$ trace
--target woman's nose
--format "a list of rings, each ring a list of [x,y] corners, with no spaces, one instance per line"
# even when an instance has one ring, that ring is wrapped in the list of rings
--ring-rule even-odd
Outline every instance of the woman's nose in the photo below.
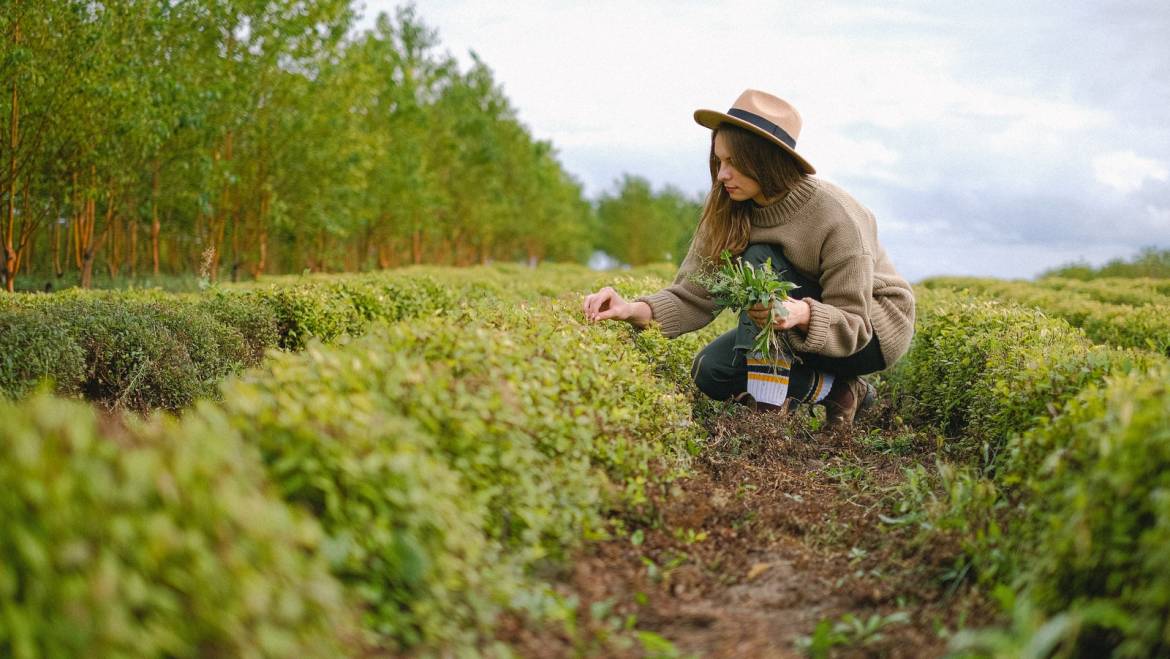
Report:
[[[726,165],[720,165],[717,176],[717,179],[723,181],[727,181],[731,179],[731,175],[730,168]]]

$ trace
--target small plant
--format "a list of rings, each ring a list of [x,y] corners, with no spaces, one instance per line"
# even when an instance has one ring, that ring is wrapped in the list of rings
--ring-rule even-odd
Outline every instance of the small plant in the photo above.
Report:
[[[773,271],[770,258],[758,268],[741,259],[733,260],[730,251],[724,250],[721,255],[721,265],[709,270],[704,269],[692,276],[694,281],[705,288],[714,298],[718,310],[729,309],[737,313],[756,305],[765,305],[769,310],[768,321],[756,336],[753,350],[772,362],[787,347],[782,344],[782,338],[775,328],[776,321],[787,316],[787,311],[781,303],[789,297],[788,292],[798,286],[794,283],[783,280]]]
[[[214,245],[209,247],[201,253],[201,259],[199,268],[198,289],[202,291],[206,290],[214,285],[212,276],[213,264],[216,252]]]
[[[831,650],[836,647],[863,647],[882,640],[884,636],[883,630],[891,626],[909,622],[909,615],[902,610],[888,615],[874,614],[864,620],[848,612],[835,622],[828,619],[822,619],[817,625],[811,635],[799,638],[796,643],[797,647],[809,657],[819,658],[828,657]]]

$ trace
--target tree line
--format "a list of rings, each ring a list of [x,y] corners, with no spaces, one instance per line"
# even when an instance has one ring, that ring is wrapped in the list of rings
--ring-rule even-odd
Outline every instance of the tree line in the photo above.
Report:
[[[645,180],[631,176],[594,204],[584,197],[581,184],[561,166],[551,143],[532,137],[484,62],[472,52],[470,67],[463,71],[410,4],[378,17],[371,29],[355,30],[356,10],[346,0],[0,0],[0,244],[0,281],[11,291],[19,274],[38,281],[71,276],[89,287],[96,271],[111,278],[204,272],[210,279],[305,271],[357,271],[419,263],[466,265],[497,260],[585,260],[597,246],[629,264],[680,257],[698,216],[697,201],[671,188],[654,192]]]

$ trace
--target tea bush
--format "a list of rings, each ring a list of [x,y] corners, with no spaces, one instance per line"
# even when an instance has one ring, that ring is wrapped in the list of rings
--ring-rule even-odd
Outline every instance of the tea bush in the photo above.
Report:
[[[959,438],[954,446],[965,460],[980,458],[989,464],[1008,438],[1057,413],[1061,405],[1088,383],[1099,380],[1103,375],[1158,363],[1161,359],[1149,353],[1093,345],[1082,333],[1061,320],[1049,318],[1039,311],[993,300],[970,300],[965,294],[946,291],[919,290],[919,317],[912,349],[887,375],[886,382],[898,408],[908,417],[940,426],[946,432]]]
[[[686,398],[655,377],[623,326],[585,326],[572,301],[532,306],[488,300],[435,316],[375,329],[368,336],[328,347],[315,342],[303,353],[275,354],[265,366],[225,385],[223,404],[235,426],[256,443],[284,496],[314,512],[330,536],[327,544],[334,571],[366,605],[366,626],[391,648],[472,645],[485,637],[498,611],[541,599],[542,585],[529,574],[544,562],[560,560],[585,538],[604,534],[606,511],[636,511],[647,502],[647,491],[683,473],[698,439]]]
[[[1015,544],[1031,560],[1021,568],[1033,602],[1050,613],[1107,605],[1118,612],[1111,626],[1093,625],[1078,638],[1078,646],[1098,653],[1104,647],[1119,657],[1163,656],[1170,652],[1170,465],[1170,368],[1122,374],[1091,386],[1070,402],[1063,415],[1023,436],[1014,447],[1008,469],[1020,486],[1017,497],[1026,502],[1026,513],[1021,516]]]
[[[52,314],[43,309],[22,309],[0,310],[0,397],[19,398],[42,380],[50,380],[59,392],[69,395],[79,392],[86,370],[85,354],[64,325]]]
[[[1023,590],[1021,599],[1049,616],[1068,615],[1084,621],[1078,636],[1066,640],[1077,654],[1156,657],[1170,649],[1170,586],[1165,548],[1170,541],[1169,468],[1170,464],[1170,369],[1163,358],[1148,352],[1090,345],[1080,331],[1034,310],[990,300],[971,300],[962,293],[940,289],[919,291],[919,326],[911,352],[886,378],[903,415],[937,424],[956,437],[960,466],[942,466],[933,480],[915,473],[895,498],[893,524],[917,524],[927,543],[935,533],[955,536],[965,556],[949,578],[972,574],[989,587],[999,582]]]
[[[331,350],[314,343],[302,354],[277,354],[262,370],[225,385],[224,405],[234,425],[260,449],[270,474],[287,500],[304,506],[319,518],[328,535],[324,550],[335,575],[348,585],[365,607],[366,626],[381,638],[381,642],[402,648],[437,642],[471,644],[514,589],[517,571],[496,545],[485,541],[486,507],[469,494],[460,474],[448,467],[448,460],[436,456],[435,439],[386,403],[387,396],[402,397],[414,386],[413,377],[429,369],[417,358],[386,350],[376,338]]]
[[[286,506],[271,491],[258,458],[218,412],[208,407],[187,419],[155,418],[118,427],[110,420],[100,420],[89,406],[36,395],[19,405],[0,401],[0,590],[0,655],[16,657],[61,656],[239,656],[243,657],[336,656],[343,651],[349,616],[338,585],[317,555],[322,535],[316,523]]]
[[[989,279],[940,277],[925,281],[922,288],[947,288],[966,291],[984,297],[990,297],[1037,308],[1048,314],[1061,318],[1082,329],[1094,341],[1118,346],[1150,350],[1170,356],[1170,304],[1159,294],[1149,294],[1149,302],[1140,304],[1124,304],[1093,299],[1104,295],[1089,296],[1068,289],[1060,290],[1026,282]],[[1140,293],[1129,293],[1131,299]]]
[[[370,322],[392,322],[441,312],[463,301],[486,299],[533,301],[592,290],[614,279],[612,274],[595,272],[580,266],[552,265],[534,269],[504,263],[499,266],[464,269],[418,268],[371,274],[273,278],[270,282],[217,287],[201,294],[170,294],[155,290],[99,291],[70,290],[54,294],[0,295],[0,323],[11,329],[12,338],[0,367],[0,393],[14,398],[31,389],[42,377],[55,381],[61,394],[79,394],[110,407],[181,409],[199,397],[215,395],[217,383],[228,374],[259,363],[268,349],[301,350],[313,337],[326,342],[365,333]],[[652,266],[622,276],[651,281],[664,267]],[[71,365],[79,348],[84,356],[86,375],[78,382]],[[60,365],[52,365],[52,347],[59,346]],[[46,332],[46,317],[54,327]]]

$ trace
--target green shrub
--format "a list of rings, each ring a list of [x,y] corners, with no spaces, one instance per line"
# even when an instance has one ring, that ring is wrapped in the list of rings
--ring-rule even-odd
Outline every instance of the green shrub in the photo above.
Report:
[[[886,376],[896,405],[904,415],[940,426],[945,432],[960,438],[954,446],[967,459],[978,457],[989,463],[1009,437],[1057,413],[1064,402],[1088,383],[1096,381],[1108,373],[1122,372],[1161,361],[1153,354],[1095,346],[1061,320],[1048,318],[1042,312],[992,300],[972,300],[960,293],[919,290],[920,310],[912,350]]]
[[[388,389],[394,398],[408,396],[411,383],[404,379],[428,370],[419,360],[387,351],[371,340],[343,348],[327,349],[315,344],[302,354],[275,354],[263,371],[225,385],[224,404],[234,424],[260,451],[285,499],[309,508],[320,520],[328,536],[324,549],[333,571],[363,602],[367,627],[396,649],[425,645],[472,643],[515,587],[515,571],[484,536],[485,508],[465,491],[460,476],[434,455],[434,440],[385,404]]]
[[[370,335],[328,347],[313,342],[304,353],[275,355],[263,367],[225,385],[223,403],[235,425],[256,442],[283,495],[317,514],[330,537],[327,545],[335,572],[366,605],[366,625],[386,646],[403,649],[450,644],[468,648],[488,637],[494,616],[501,608],[529,608],[542,601],[544,586],[527,575],[543,563],[558,560],[585,538],[604,533],[603,513],[611,509],[635,510],[647,502],[647,491],[682,473],[697,439],[686,398],[656,378],[621,326],[585,326],[573,303],[516,304],[485,301],[435,316],[375,329]]]
[[[195,306],[213,317],[229,331],[238,334],[245,347],[242,362],[245,366],[253,366],[259,363],[268,349],[277,347],[279,341],[276,314],[270,307],[253,304],[244,296],[217,289],[207,294],[195,298]]]
[[[939,277],[924,281],[923,288],[962,290],[983,297],[1035,307],[1047,314],[1062,318],[1072,325],[1083,329],[1088,337],[1097,342],[1116,346],[1149,350],[1165,355],[1170,353],[1170,305],[1163,294],[1156,291],[1139,292],[1118,283],[1117,292],[1097,290],[1093,292],[1078,290],[1079,286],[1056,286],[1044,281],[1038,283],[957,277]],[[1134,304],[1120,303],[1122,299],[1143,301]]]
[[[85,354],[65,325],[58,318],[42,309],[14,308],[6,310],[0,309],[0,397],[19,398],[41,381],[47,379],[53,382],[59,392],[68,396],[78,392],[85,374]]]
[[[104,297],[78,297],[64,299],[52,306],[52,313],[68,319],[70,331],[84,351],[87,368],[81,391],[88,399],[105,403],[110,406],[141,410],[153,408],[178,409],[211,390],[200,379],[186,346],[179,342],[154,309],[147,305],[124,303]]]
[[[266,306],[272,309],[276,318],[280,349],[300,350],[313,338],[328,342],[344,334],[361,334],[365,320],[342,292],[322,286],[273,287],[248,291],[245,296],[251,303]]]
[[[1170,509],[1170,369],[1132,372],[1089,387],[1069,404],[1066,413],[1021,438],[1013,450],[1009,470],[1021,484],[1019,497],[1027,506],[1018,535],[1019,550],[1028,557],[1022,568],[1033,600],[1049,613],[1080,610],[1108,605],[1120,613],[1117,626],[1091,626],[1077,641],[1084,650],[1100,654],[1103,647],[1120,657],[1163,656],[1170,652]]]
[[[57,656],[239,656],[244,657],[339,656],[348,618],[337,584],[317,557],[320,530],[312,520],[295,513],[271,494],[258,459],[215,409],[205,407],[182,422],[160,417],[120,429],[110,420],[100,422],[90,407],[37,395],[18,406],[0,401],[0,590],[0,655],[18,657]]]

